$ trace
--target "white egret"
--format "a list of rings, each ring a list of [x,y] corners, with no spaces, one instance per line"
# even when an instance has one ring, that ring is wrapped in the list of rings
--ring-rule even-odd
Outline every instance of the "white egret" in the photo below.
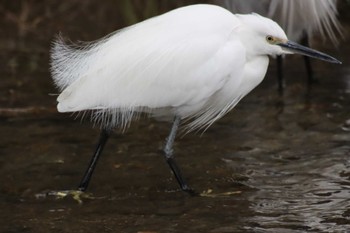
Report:
[[[277,55],[297,53],[334,63],[341,63],[334,58],[288,40],[283,30],[273,21],[256,14],[242,15],[235,15],[222,7],[202,4],[183,7],[134,25],[110,35],[103,39],[80,48],[68,46],[60,39],[54,43],[52,54],[52,74],[54,82],[62,92],[57,99],[59,112],[72,112],[91,111],[93,115],[92,119],[101,125],[102,131],[99,143],[88,168],[78,189],[85,192],[99,156],[111,132],[114,127],[127,127],[132,119],[140,113],[145,113],[151,116],[175,118],[164,148],[164,155],[182,190],[192,194],[195,193],[188,186],[175,162],[173,155],[173,143],[181,120],[186,132],[208,127],[227,113],[246,95],[262,81],[267,70],[270,55]]]
[[[338,35],[342,36],[342,28],[338,19],[337,18],[337,0],[258,0],[216,0],[216,3],[228,9],[234,13],[246,14],[254,12],[266,17],[270,18],[278,23],[284,30],[289,39],[294,41],[301,42],[304,46],[309,46],[309,39],[313,37],[316,32],[321,34],[323,39],[330,38],[334,45],[338,44],[339,39]],[[283,88],[283,83],[282,60],[279,56],[277,60],[279,90],[282,92]],[[310,86],[314,80],[312,68],[309,58],[304,56],[308,79],[308,85]]]

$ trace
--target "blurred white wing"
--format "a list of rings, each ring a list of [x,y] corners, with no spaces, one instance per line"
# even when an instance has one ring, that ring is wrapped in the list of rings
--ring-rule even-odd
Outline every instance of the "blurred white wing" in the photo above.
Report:
[[[299,41],[305,32],[310,38],[315,32],[319,32],[323,38],[329,37],[335,45],[338,44],[339,36],[342,37],[342,28],[338,19],[337,18],[338,13],[337,10],[337,0],[216,0],[216,3],[225,7],[234,13],[242,13],[244,14],[254,12],[272,19],[277,22],[285,31],[289,39],[296,41]]]
[[[315,32],[319,32],[324,38],[328,36],[334,44],[338,44],[338,36],[342,34],[342,29],[340,23],[337,18],[338,13],[337,10],[337,0],[282,0],[271,0],[267,16],[277,21],[286,31],[286,33],[291,40],[297,41],[301,39],[303,32],[306,32],[310,38]]]

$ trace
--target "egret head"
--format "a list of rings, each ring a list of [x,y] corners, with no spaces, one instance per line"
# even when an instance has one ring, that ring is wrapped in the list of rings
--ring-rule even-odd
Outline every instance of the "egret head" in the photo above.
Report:
[[[334,58],[328,55],[304,46],[289,40],[281,27],[277,23],[272,20],[254,13],[249,15],[237,15],[242,22],[242,42],[245,44],[249,44],[248,48],[251,48],[250,52],[256,54],[265,55],[269,55],[276,56],[274,55],[293,54],[300,54],[318,59],[323,60],[328,62],[341,64],[341,62]]]
[[[277,46],[278,43],[282,43],[288,41],[286,34],[278,24],[270,19],[261,16],[255,13],[251,14],[245,15],[236,15],[241,20],[242,24],[240,29],[240,33],[241,41],[247,46],[245,46],[252,54],[265,55],[272,55],[272,56],[284,54],[283,49],[279,46]]]

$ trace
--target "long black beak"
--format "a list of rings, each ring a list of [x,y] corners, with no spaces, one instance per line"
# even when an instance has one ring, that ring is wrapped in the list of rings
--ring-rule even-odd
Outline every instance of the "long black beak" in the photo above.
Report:
[[[282,47],[287,51],[293,53],[300,54],[314,58],[328,62],[337,64],[341,64],[343,63],[333,57],[330,56],[326,54],[312,49],[301,45],[292,41],[288,41],[285,43],[279,43],[278,45]]]

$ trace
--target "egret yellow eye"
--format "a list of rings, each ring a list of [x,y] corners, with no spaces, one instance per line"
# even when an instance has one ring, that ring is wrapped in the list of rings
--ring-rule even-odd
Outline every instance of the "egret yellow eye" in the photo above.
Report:
[[[274,43],[275,42],[275,38],[272,36],[267,36],[266,39],[266,41],[270,43]]]

